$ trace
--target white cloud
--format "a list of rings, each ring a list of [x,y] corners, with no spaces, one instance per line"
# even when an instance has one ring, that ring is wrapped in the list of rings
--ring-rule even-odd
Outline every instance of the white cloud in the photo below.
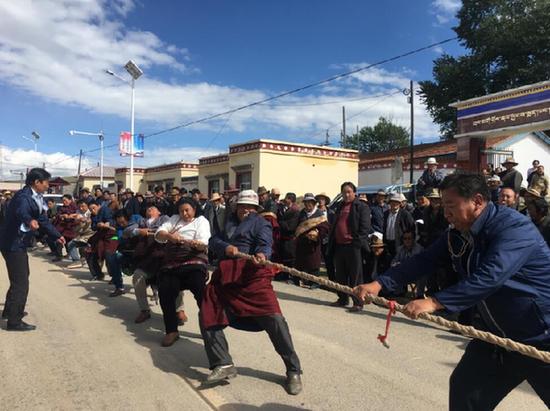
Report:
[[[456,14],[462,6],[462,0],[433,0],[432,5],[434,14],[439,24],[443,24],[447,23],[454,18]]]
[[[78,156],[70,155],[60,152],[46,154],[39,151],[20,149],[14,149],[7,146],[0,146],[0,179],[19,179],[16,173],[25,172],[29,168],[46,166],[47,170],[53,175],[69,176],[77,174],[78,166]],[[81,165],[82,170],[94,166],[90,159],[84,158]]]
[[[190,72],[196,73],[199,69],[192,66],[192,54],[180,45],[168,44],[151,32],[125,28],[124,18],[134,7],[133,0],[92,0],[82,1],[60,0],[22,1],[0,2],[0,81],[59,104],[80,106],[99,114],[113,114],[124,118],[128,118],[130,91],[127,85],[104,73],[105,68],[117,69],[129,59],[136,61],[146,73],[136,82],[136,122],[138,129],[145,121],[159,128],[169,127],[268,97],[268,91],[248,89],[200,82],[183,84],[177,81],[164,81],[152,76],[156,67],[173,69],[173,77],[181,78]],[[246,133],[252,138],[261,137],[277,138],[277,133],[282,131],[304,141],[315,138],[317,133],[341,120],[341,104],[294,107],[264,105],[236,113],[229,120],[226,129]],[[316,94],[292,96],[277,102],[291,104],[318,103],[372,96],[407,86],[412,73],[405,68],[395,71],[377,67],[315,89]],[[391,115],[395,121],[408,125],[409,106],[401,94],[386,99],[371,107],[373,101],[364,100],[345,103],[350,116],[371,106],[369,111],[357,118],[361,125],[372,124],[381,115]],[[418,136],[432,137],[438,132],[423,107],[419,106],[415,118]],[[217,130],[226,119],[222,118],[215,121],[198,125],[197,129]],[[367,64],[355,63],[332,67],[347,70]],[[437,0],[443,7],[453,2]]]

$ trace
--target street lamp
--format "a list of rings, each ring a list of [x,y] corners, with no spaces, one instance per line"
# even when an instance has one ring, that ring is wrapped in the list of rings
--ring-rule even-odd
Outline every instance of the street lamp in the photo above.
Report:
[[[131,89],[131,110],[130,153],[130,187],[133,191],[134,157],[134,135],[135,99],[135,81],[144,73],[137,65],[133,60],[129,60],[124,67],[131,77],[131,81],[129,82],[123,78],[112,71],[107,69],[105,72],[110,75],[115,77],[124,82],[130,85]]]
[[[37,149],[37,145],[39,138],[40,140],[40,136],[37,132],[33,131],[32,130],[31,136],[32,134],[32,138],[26,137],[27,136],[22,136],[22,138],[31,142],[34,144],[34,150],[36,153]]]
[[[102,130],[98,133],[80,131],[74,130],[70,130],[69,133],[71,136],[78,135],[82,135],[95,136],[99,138],[100,144],[100,185],[103,190],[104,184],[104,135]]]
[[[24,187],[23,186],[24,179],[25,173],[23,171],[17,170],[10,170],[10,173],[14,175],[19,175],[20,177],[20,188]]]

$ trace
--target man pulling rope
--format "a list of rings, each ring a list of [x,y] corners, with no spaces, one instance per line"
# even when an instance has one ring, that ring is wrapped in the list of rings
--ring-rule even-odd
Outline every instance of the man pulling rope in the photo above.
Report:
[[[372,283],[361,285],[354,289],[267,261],[266,265],[286,271],[292,275],[324,285],[343,293],[355,295],[366,302],[382,305],[403,313],[413,319],[424,319],[474,338],[468,345],[462,358],[450,378],[450,410],[493,410],[507,394],[526,379],[546,405],[550,407],[550,252],[538,231],[528,219],[511,209],[496,206],[489,202],[488,188],[482,176],[458,174],[446,177],[441,187],[446,217],[454,226],[426,251],[408,260],[406,264],[393,267]],[[438,262],[449,257],[462,279],[456,284],[426,299],[413,301],[403,306],[377,296],[380,291],[392,291],[434,271]],[[474,327],[465,326],[429,313],[443,309],[451,312],[459,312],[471,308],[475,310]],[[237,253],[236,257],[251,259],[248,255]]]

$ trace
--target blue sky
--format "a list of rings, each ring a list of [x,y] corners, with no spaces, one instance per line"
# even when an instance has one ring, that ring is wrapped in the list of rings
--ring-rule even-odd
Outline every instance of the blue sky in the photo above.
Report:
[[[232,108],[453,36],[454,15],[460,6],[460,0],[327,1],[323,0],[236,1],[100,0],[75,1],[63,0],[23,1],[0,3],[0,129],[4,176],[12,169],[44,163],[58,174],[75,174],[78,149],[90,150],[99,146],[95,138],[69,136],[68,130],[105,131],[107,144],[117,143],[119,131],[129,130],[130,90],[128,86],[103,72],[106,67],[124,75],[123,64],[133,58],[146,74],[136,82],[136,131],[147,134]],[[225,151],[229,144],[259,138],[270,138],[315,144],[323,142],[326,128],[334,144],[340,132],[341,106],[345,104],[349,118],[348,129],[373,124],[380,115],[388,116],[401,125],[408,126],[408,105],[400,90],[411,80],[431,79],[432,60],[442,52],[458,54],[464,51],[454,42],[275,102],[200,125],[163,134],[146,140],[146,157],[136,160],[136,165],[149,165],[183,160],[196,161],[198,157]],[[415,118],[418,140],[429,141],[438,137],[437,128],[419,104]],[[128,161],[119,157],[115,147],[106,151],[107,164],[124,165]],[[29,136],[33,129],[41,134],[38,153],[32,152],[32,144],[20,136]],[[85,167],[98,162],[98,151],[85,155]]]

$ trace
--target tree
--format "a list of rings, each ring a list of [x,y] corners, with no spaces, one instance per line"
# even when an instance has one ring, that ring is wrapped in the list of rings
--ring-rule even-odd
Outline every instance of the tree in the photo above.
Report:
[[[454,28],[463,46],[468,49],[468,54],[456,58],[445,54],[434,61],[433,73],[434,81],[420,81],[420,97],[425,103],[434,121],[438,123],[444,138],[452,138],[456,130],[456,114],[454,109],[447,107],[450,103],[458,101],[550,79],[550,19],[550,1],[532,0],[463,0],[463,4],[457,15],[460,24]]]
[[[394,150],[408,145],[409,139],[409,131],[403,127],[392,123],[391,119],[380,117],[377,124],[373,127],[367,126],[362,128],[356,133],[351,136],[346,136],[342,144],[343,148],[355,149],[361,152],[381,152]]]

